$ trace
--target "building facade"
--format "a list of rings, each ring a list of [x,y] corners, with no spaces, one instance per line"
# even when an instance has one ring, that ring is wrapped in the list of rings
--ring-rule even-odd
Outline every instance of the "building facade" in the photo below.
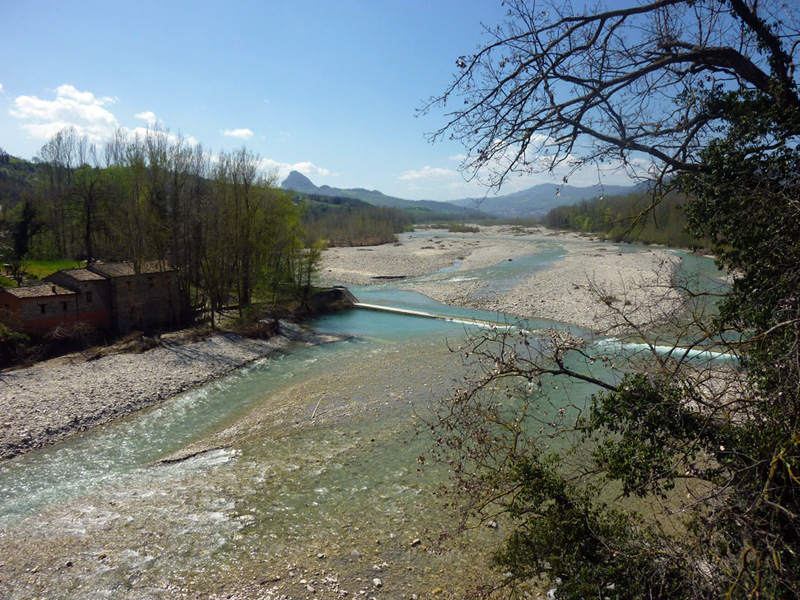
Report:
[[[60,328],[72,328],[78,322],[77,299],[76,292],[53,283],[42,283],[35,285],[16,288],[0,289],[0,321],[13,330],[32,335],[45,335],[53,332]]]
[[[50,275],[40,284],[0,290],[0,321],[11,329],[34,335],[46,335],[61,327],[68,327],[83,323],[100,329],[123,333],[135,330],[145,331],[178,326],[181,322],[181,309],[177,275],[173,270],[154,261],[142,264],[138,270],[130,263],[93,263],[88,268],[62,270]]]
[[[78,321],[104,330],[111,329],[113,325],[111,307],[111,300],[110,283],[106,278],[85,268],[62,270],[48,276],[44,279],[76,292],[76,298],[78,317]]]
[[[145,330],[177,326],[181,321],[180,302],[177,275],[172,269],[165,269],[156,261],[142,263],[137,273],[132,263],[93,263],[87,269],[108,280],[111,316],[113,328],[122,333],[133,330]]]

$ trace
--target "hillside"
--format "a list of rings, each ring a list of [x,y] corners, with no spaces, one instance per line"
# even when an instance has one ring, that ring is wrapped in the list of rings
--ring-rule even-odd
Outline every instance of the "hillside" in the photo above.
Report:
[[[547,183],[537,185],[521,191],[510,194],[492,197],[480,198],[470,198],[453,201],[454,204],[467,208],[476,209],[500,218],[535,217],[541,217],[554,207],[565,205],[571,205],[584,200],[589,200],[605,196],[612,196],[629,194],[637,188],[633,186],[605,185],[598,185],[583,187],[551,184]]]
[[[345,198],[354,198],[375,206],[395,208],[420,213],[428,213],[432,216],[466,212],[471,217],[481,217],[480,211],[473,207],[466,207],[447,202],[428,200],[417,201],[388,196],[376,190],[369,190],[362,188],[335,188],[327,185],[317,186],[307,177],[296,171],[292,171],[286,179],[281,184],[282,188],[304,194]]]
[[[603,196],[624,195],[636,190],[635,186],[599,185],[584,187],[550,184],[540,184],[519,192],[500,196],[481,198],[468,198],[446,202],[429,200],[413,201],[385,195],[378,191],[359,188],[343,189],[326,186],[316,186],[310,179],[293,170],[282,183],[282,187],[300,193],[324,196],[355,198],[376,206],[383,206],[415,211],[429,211],[435,213],[454,213],[454,206],[467,211],[468,216],[475,217],[488,215],[501,218],[540,217],[556,206],[569,205]]]
[[[8,210],[19,204],[24,194],[33,192],[34,179],[38,168],[37,164],[19,159],[11,156],[0,149],[0,210]]]

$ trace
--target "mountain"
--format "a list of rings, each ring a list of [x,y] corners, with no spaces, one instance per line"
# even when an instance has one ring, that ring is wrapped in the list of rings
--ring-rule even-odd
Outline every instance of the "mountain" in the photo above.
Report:
[[[317,193],[317,186],[313,184],[309,178],[296,171],[291,171],[287,178],[282,182],[282,188],[291,190],[302,193]]]
[[[376,190],[369,190],[362,188],[352,188],[344,189],[331,187],[326,185],[317,186],[307,177],[293,170],[282,183],[281,188],[304,194],[357,199],[372,205],[389,207],[418,212],[435,213],[461,213],[466,212],[471,217],[481,217],[480,212],[474,208],[457,206],[452,203],[429,200],[417,201],[388,196]]]
[[[378,206],[386,206],[407,210],[436,213],[450,213],[466,211],[465,216],[476,218],[488,215],[502,218],[539,217],[554,207],[574,204],[603,195],[608,196],[625,195],[642,190],[639,186],[599,185],[580,187],[567,185],[541,184],[515,193],[499,196],[480,198],[469,198],[446,202],[427,200],[416,201],[387,196],[376,190],[368,190],[361,188],[340,189],[327,186],[316,186],[310,179],[293,170],[282,183],[280,187],[300,193],[334,197],[353,198]]]
[[[502,218],[529,217],[539,217],[558,206],[575,204],[583,200],[588,200],[596,198],[602,195],[608,196],[625,195],[639,191],[639,186],[599,185],[584,187],[550,184],[540,184],[530,188],[510,194],[500,196],[480,198],[468,198],[451,202],[456,205],[481,211]]]

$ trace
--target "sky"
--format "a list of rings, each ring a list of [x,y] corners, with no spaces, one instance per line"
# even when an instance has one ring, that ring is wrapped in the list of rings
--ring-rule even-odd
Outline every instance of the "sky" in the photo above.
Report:
[[[99,145],[118,127],[136,131],[154,124],[216,153],[246,146],[282,179],[295,169],[318,185],[374,189],[400,198],[446,200],[484,195],[487,191],[459,170],[465,151],[458,143],[446,140],[432,144],[427,136],[446,122],[442,108],[420,117],[419,109],[451,83],[457,57],[472,53],[487,39],[483,28],[501,23],[506,12],[499,0],[225,0],[93,0],[4,0],[0,18],[0,148],[15,156],[31,160],[54,133],[70,124]],[[513,178],[500,190],[504,195],[543,182],[561,182],[557,173]],[[596,174],[570,178],[571,185],[596,184]],[[628,183],[624,180],[606,179],[603,183]]]

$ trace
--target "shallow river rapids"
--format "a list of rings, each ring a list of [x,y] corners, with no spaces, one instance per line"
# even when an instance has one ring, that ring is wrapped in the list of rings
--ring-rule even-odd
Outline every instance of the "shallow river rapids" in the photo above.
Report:
[[[460,597],[485,574],[489,550],[503,538],[502,527],[480,529],[460,538],[442,538],[441,533],[455,522],[435,493],[447,475],[441,468],[421,467],[416,460],[432,442],[416,432],[415,421],[433,399],[448,395],[462,368],[458,356],[447,349],[460,343],[470,325],[353,309],[310,324],[318,331],[348,335],[347,340],[314,347],[298,347],[259,361],[224,378],[120,421],[7,462],[0,469],[0,597],[5,599],[318,598],[391,598]],[[502,320],[503,316],[441,306],[420,295],[388,288],[355,291],[360,300],[475,319]],[[483,275],[506,286],[525,269],[540,268],[559,255],[557,246],[544,253]]]

